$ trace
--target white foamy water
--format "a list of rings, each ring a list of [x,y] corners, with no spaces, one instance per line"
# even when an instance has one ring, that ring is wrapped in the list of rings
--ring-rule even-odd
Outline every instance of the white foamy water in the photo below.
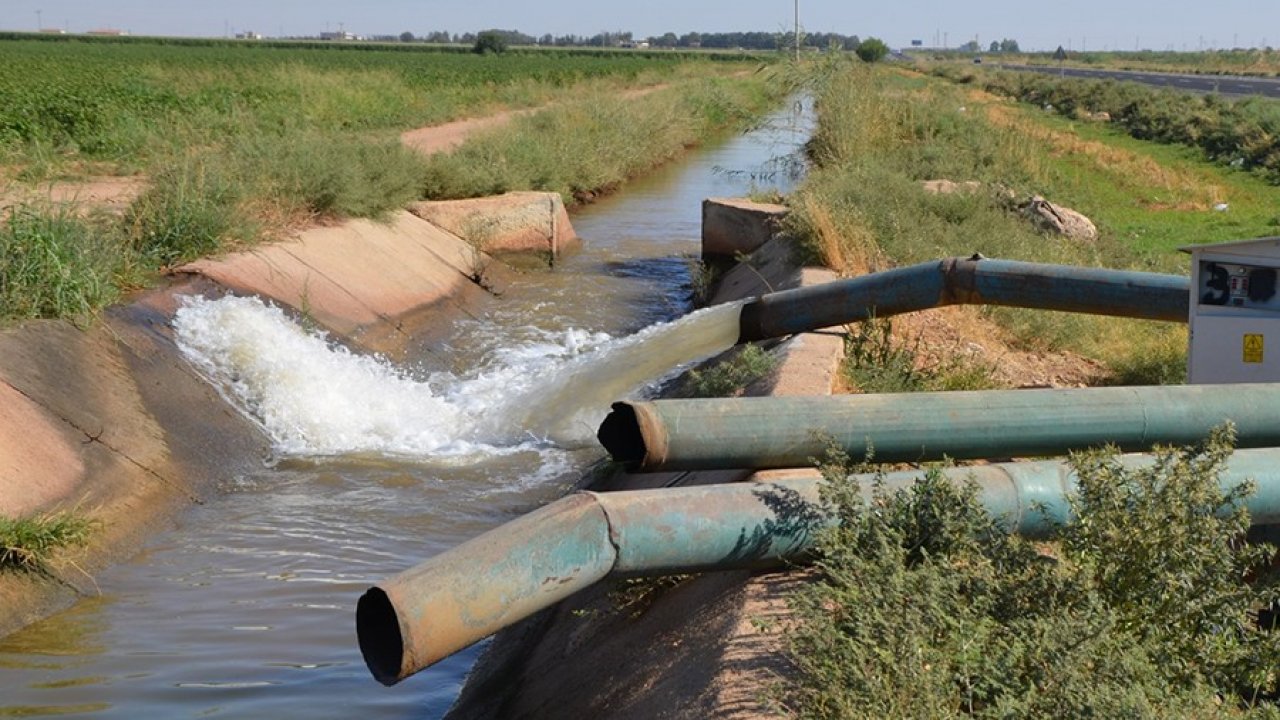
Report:
[[[739,304],[717,306],[621,339],[581,330],[537,334],[538,340],[501,347],[469,374],[435,373],[424,381],[415,379],[382,358],[359,355],[295,324],[283,311],[256,298],[225,297],[219,299],[189,298],[174,316],[175,336],[184,355],[241,410],[261,424],[280,454],[294,456],[372,453],[453,458],[464,463],[481,456],[552,446],[571,448],[594,443],[594,431],[611,404],[689,363],[732,347],[738,336]]]

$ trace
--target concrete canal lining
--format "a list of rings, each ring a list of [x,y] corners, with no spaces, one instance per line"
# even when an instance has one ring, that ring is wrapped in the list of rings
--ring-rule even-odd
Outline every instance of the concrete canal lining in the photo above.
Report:
[[[0,514],[11,517],[72,509],[99,522],[88,550],[66,553],[50,574],[0,572],[0,637],[97,592],[92,574],[135,553],[145,535],[169,527],[171,516],[210,494],[219,482],[261,467],[270,445],[258,427],[231,407],[178,353],[170,323],[184,296],[258,295],[310,320],[349,345],[390,355],[483,306],[511,271],[454,234],[402,210],[382,224],[362,219],[306,230],[289,239],[219,258],[203,259],[174,270],[169,284],[110,308],[86,330],[65,321],[32,321],[0,332]],[[524,213],[521,221],[546,226],[554,221]],[[486,208],[501,217],[505,205],[496,202]]]

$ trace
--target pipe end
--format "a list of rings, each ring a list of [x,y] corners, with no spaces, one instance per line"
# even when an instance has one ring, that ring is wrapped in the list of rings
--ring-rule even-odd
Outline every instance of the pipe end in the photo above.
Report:
[[[642,464],[646,457],[647,449],[640,425],[635,406],[629,402],[612,403],[611,411],[601,424],[597,432],[597,439],[615,461],[624,463],[632,470]]]
[[[356,615],[358,641],[362,656],[370,672],[376,680],[386,686],[392,686],[402,679],[401,673],[404,649],[404,642],[395,608],[386,592],[377,587],[372,587],[358,600]]]

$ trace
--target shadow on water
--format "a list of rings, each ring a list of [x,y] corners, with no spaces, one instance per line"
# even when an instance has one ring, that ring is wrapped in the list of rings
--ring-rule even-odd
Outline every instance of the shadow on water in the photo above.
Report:
[[[226,478],[218,495],[179,518],[174,529],[154,537],[139,556],[96,577],[103,594],[0,641],[0,717],[85,714],[97,718],[178,717],[302,717],[433,718],[448,710],[483,642],[388,690],[373,680],[363,665],[354,637],[354,602],[368,586],[567,492],[603,453],[595,447],[558,448],[531,433],[526,444],[478,459],[380,451],[311,455],[283,452],[281,460],[250,475]],[[698,255],[702,198],[745,195],[774,183],[790,187],[768,161],[794,151],[808,138],[808,120],[790,107],[757,130],[707,146],[575,214],[573,221],[587,248],[552,272],[523,275],[488,316],[460,326],[446,348],[450,366],[460,372],[501,362],[518,371],[523,353],[571,354],[655,323],[689,312],[690,258]],[[624,355],[615,367],[634,365],[636,374],[663,372],[661,358]],[[587,370],[560,391],[566,395],[605,382]],[[300,386],[297,393],[340,389],[323,375]],[[744,537],[744,553],[764,540]],[[531,413],[531,428],[550,419]]]

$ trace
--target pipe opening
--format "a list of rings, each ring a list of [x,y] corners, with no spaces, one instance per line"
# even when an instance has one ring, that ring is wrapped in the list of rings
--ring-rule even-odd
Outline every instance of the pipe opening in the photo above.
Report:
[[[356,621],[359,647],[368,668],[375,679],[387,687],[399,682],[404,646],[396,610],[386,593],[378,587],[372,587],[357,602]]]
[[[611,410],[598,429],[597,438],[604,448],[609,452],[613,459],[633,467],[642,463],[646,457],[647,449],[635,409],[630,403],[614,403]]]

